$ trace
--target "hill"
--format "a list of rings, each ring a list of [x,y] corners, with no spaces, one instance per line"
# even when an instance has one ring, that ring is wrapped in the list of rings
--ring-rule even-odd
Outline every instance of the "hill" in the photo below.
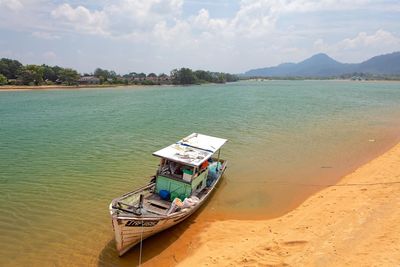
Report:
[[[376,56],[364,62],[356,64],[349,64],[338,62],[327,55],[322,53],[314,55],[307,59],[298,63],[284,63],[274,67],[269,67],[250,70],[243,74],[246,76],[271,77],[317,77],[321,78],[338,76],[353,73],[366,73],[376,75],[400,75],[400,52],[395,52],[393,53],[384,55]]]
[[[376,56],[370,59],[359,64],[358,63],[358,68],[355,70],[358,72],[378,74],[382,74],[391,75],[400,74],[400,52],[394,52],[394,53],[378,56]]]

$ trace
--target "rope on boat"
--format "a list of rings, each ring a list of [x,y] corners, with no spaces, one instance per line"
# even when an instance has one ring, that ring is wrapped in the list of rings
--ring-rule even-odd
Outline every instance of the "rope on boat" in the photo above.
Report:
[[[142,219],[141,228],[141,232],[140,245],[139,258],[139,262],[138,266],[140,267],[141,266],[142,256],[142,249],[143,233],[143,221]]]

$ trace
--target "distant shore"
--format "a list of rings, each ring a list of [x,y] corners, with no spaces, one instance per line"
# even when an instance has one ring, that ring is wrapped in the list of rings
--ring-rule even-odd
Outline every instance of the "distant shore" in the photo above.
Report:
[[[169,84],[154,84],[150,85],[142,84],[127,84],[129,85],[121,84],[96,84],[92,85],[74,85],[70,86],[66,85],[41,85],[37,86],[21,85],[8,85],[0,86],[0,91],[16,91],[39,90],[46,90],[69,89],[81,89],[94,88],[92,89],[99,88],[117,88],[132,87],[136,88],[141,87],[167,86],[183,86],[202,85],[200,84],[177,85]],[[219,83],[205,83],[208,84],[221,84]]]
[[[73,89],[94,88],[99,88],[120,87],[128,87],[143,86],[141,85],[127,85],[119,84],[115,85],[115,84],[111,85],[109,84],[105,85],[96,84],[92,85],[74,85],[70,86],[66,85],[41,85],[37,86],[21,85],[8,85],[0,86],[0,90],[10,91],[11,90],[32,90],[51,89]]]
[[[397,266],[400,261],[400,227],[398,220],[400,216],[400,143],[384,154],[371,161],[345,177],[336,185],[327,188],[312,196],[296,209],[281,217],[269,220],[255,221],[240,221],[236,220],[218,221],[211,223],[200,235],[199,247],[193,250],[191,255],[179,264],[183,266],[323,266]]]
[[[167,84],[169,85],[164,84],[160,85],[154,84],[155,85],[132,84],[124,85],[126,84],[93,84],[89,85],[41,85],[37,86],[25,85],[6,85],[0,86],[0,91],[15,91],[38,90],[61,89],[74,89],[97,88],[108,88],[113,87],[111,88],[120,87],[141,87],[164,86],[174,86]],[[345,79],[330,79],[322,80],[304,79],[304,81],[333,81],[356,82],[400,82],[400,80],[367,80],[357,81]],[[256,79],[248,79],[247,81],[278,81],[282,79],[277,80],[265,78],[258,78]],[[219,83],[207,83],[210,84],[221,84]],[[196,84],[190,84],[193,85],[198,85]],[[179,84],[175,86],[180,86]]]

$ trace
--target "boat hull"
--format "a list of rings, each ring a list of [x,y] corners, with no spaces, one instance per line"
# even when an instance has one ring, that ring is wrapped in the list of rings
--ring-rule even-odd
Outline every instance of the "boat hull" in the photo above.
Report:
[[[197,210],[197,208],[190,211],[186,214],[183,214],[179,216],[169,217],[162,219],[151,219],[131,218],[127,217],[123,218],[119,218],[116,216],[112,218],[112,222],[114,230],[116,243],[118,252],[121,257],[125,253],[131,248],[145,239],[166,229],[171,227],[184,220],[192,214]],[[196,206],[200,207],[201,205]]]
[[[149,237],[173,226],[186,219],[202,206],[207,200],[219,182],[226,168],[227,161],[225,161],[219,174],[214,183],[196,205],[183,209],[182,211],[161,217],[150,217],[134,215],[119,215],[115,213],[111,202],[110,206],[110,210],[112,218],[112,223],[115,236],[116,246],[120,257],[131,248],[145,239]]]

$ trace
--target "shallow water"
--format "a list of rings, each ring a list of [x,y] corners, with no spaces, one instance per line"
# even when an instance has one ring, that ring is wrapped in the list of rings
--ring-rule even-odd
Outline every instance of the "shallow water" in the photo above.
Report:
[[[154,172],[158,161],[151,153],[193,132],[207,134],[230,139],[222,151],[222,156],[229,160],[229,167],[219,188],[205,208],[191,220],[146,242],[156,248],[147,254],[145,259],[150,265],[158,262],[157,254],[164,253],[179,238],[197,230],[194,221],[205,222],[218,219],[268,218],[282,215],[295,207],[309,195],[337,180],[360,164],[384,151],[400,139],[400,82],[293,81],[268,81],[264,82],[241,82],[223,85],[210,85],[183,87],[163,87],[22,91],[0,92],[0,237],[0,266],[130,265],[135,264],[137,251],[121,259],[116,256],[108,210],[110,199],[146,183]]]

